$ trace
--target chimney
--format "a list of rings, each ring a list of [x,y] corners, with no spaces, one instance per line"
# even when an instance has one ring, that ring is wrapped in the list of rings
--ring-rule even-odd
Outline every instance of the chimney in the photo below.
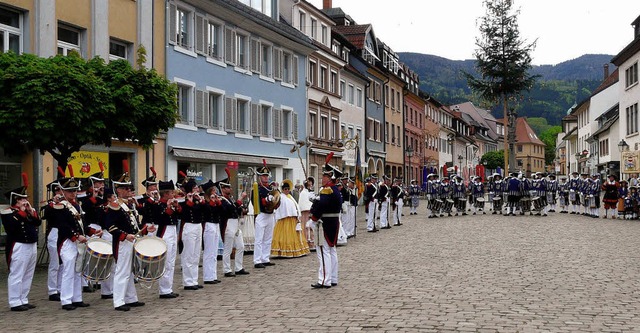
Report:
[[[609,74],[609,64],[604,64],[604,80],[606,80],[608,78]]]
[[[329,9],[333,8],[332,7],[332,0],[323,0],[323,8],[324,10]]]

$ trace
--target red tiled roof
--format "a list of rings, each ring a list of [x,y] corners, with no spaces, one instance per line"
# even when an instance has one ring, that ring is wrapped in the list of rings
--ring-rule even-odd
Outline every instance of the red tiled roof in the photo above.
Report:
[[[366,34],[372,25],[368,24],[366,25],[360,25],[338,26],[332,27],[332,30],[337,32],[344,36],[350,42],[357,48],[360,49],[364,48],[364,45]]]
[[[608,76],[593,92],[591,96],[593,96],[619,81],[619,72],[618,68],[616,68],[613,73]]]
[[[521,143],[530,143],[534,144],[545,145],[537,136],[533,130],[529,125],[524,117],[518,117],[516,123],[516,142]]]

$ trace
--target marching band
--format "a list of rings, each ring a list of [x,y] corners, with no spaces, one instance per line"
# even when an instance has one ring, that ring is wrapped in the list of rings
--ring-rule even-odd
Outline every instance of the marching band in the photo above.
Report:
[[[253,264],[256,269],[271,266],[274,213],[280,206],[280,192],[266,164],[254,171],[260,181],[249,196],[244,192],[234,199],[229,176],[217,182],[209,181],[199,184],[182,172],[178,183],[157,181],[155,172],[142,182],[146,190],[143,195],[135,197],[125,160],[122,174],[107,188],[103,168],[85,180],[76,179],[70,166],[68,178],[61,169],[59,178],[47,186],[48,201],[39,214],[30,204],[26,195],[26,178],[22,187],[8,192],[10,207],[2,212],[2,223],[7,232],[8,292],[10,310],[25,311],[35,308],[28,300],[35,264],[40,216],[46,221],[46,236],[50,259],[47,283],[49,300],[60,302],[63,309],[70,310],[90,306],[82,300],[82,283],[99,285],[102,299],[113,299],[114,310],[125,311],[145,304],[137,299],[134,281],[147,282],[158,281],[159,299],[171,299],[179,296],[173,289],[176,258],[181,253],[183,290],[198,290],[200,254],[203,254],[203,284],[218,284],[217,261],[219,239],[224,244],[223,267],[225,277],[249,274],[243,266],[244,247],[241,221],[248,211],[247,201],[254,207],[256,236]],[[405,202],[410,208],[410,215],[417,215],[421,196],[426,195],[427,218],[486,213],[515,216],[526,214],[544,216],[554,212],[600,217],[601,192],[605,218],[638,219],[640,196],[637,189],[611,175],[602,183],[598,174],[592,175],[573,173],[569,179],[537,172],[531,179],[514,172],[504,179],[500,174],[492,174],[485,183],[479,176],[467,185],[459,175],[439,178],[438,174],[428,174],[423,192],[415,180],[405,189],[400,176],[391,186],[389,176],[383,174],[379,183],[376,173],[367,178],[362,197],[369,233],[401,225]],[[338,232],[343,226],[349,238],[355,235],[356,208],[359,195],[354,178],[349,177],[326,162],[320,190],[314,194],[313,177],[306,178],[305,188],[294,205],[298,221],[294,237],[302,246],[315,245],[319,265],[317,282],[311,286],[322,290],[338,284]],[[89,182],[86,194],[80,195],[81,181]],[[109,245],[106,249],[98,247],[98,241]],[[290,180],[282,188],[291,187]],[[295,200],[285,193],[286,200]]]

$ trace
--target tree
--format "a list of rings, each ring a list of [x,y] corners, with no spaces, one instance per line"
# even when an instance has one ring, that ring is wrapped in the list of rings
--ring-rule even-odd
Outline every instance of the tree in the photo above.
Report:
[[[486,161],[486,169],[496,169],[502,165],[503,165],[504,159],[504,150],[501,150],[497,151],[493,151],[485,153],[481,158],[480,163],[484,165]]]
[[[80,150],[83,145],[90,144],[111,146],[113,138],[121,141],[132,140],[146,147],[152,145],[154,137],[162,130],[166,131],[176,123],[176,87],[152,70],[141,69],[135,70],[121,62],[112,62],[107,65],[99,58],[86,61],[76,54],[43,58],[28,54],[17,55],[10,52],[0,54],[0,133],[0,146],[9,154],[22,154],[37,149],[51,154],[61,167],[65,167],[72,153]]]
[[[475,53],[476,61],[475,67],[481,78],[478,78],[468,72],[462,72],[473,92],[482,99],[495,104],[502,103],[504,119],[508,119],[509,102],[515,102],[521,95],[523,91],[529,91],[535,82],[538,76],[528,74],[532,67],[530,54],[535,47],[536,42],[527,44],[520,37],[517,20],[519,10],[512,11],[513,0],[483,0],[486,8],[486,14],[481,20],[479,26],[481,37],[476,38],[476,44],[478,48]],[[511,171],[509,167],[514,167],[514,163],[509,162],[510,154],[514,160],[513,143],[507,141],[507,135],[505,135],[505,169]]]
[[[546,146],[545,147],[545,161],[546,165],[552,165],[556,156],[556,146],[557,138],[558,134],[562,131],[562,126],[552,126],[543,132],[539,134],[540,140],[544,142]]]

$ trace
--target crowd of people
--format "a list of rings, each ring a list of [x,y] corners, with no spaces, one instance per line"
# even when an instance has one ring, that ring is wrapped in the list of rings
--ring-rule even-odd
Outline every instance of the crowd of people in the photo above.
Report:
[[[225,278],[251,274],[243,265],[244,249],[242,223],[250,224],[253,235],[253,268],[260,269],[275,265],[270,258],[279,257],[289,258],[304,256],[315,248],[318,258],[317,280],[310,286],[317,289],[330,288],[338,284],[338,257],[336,247],[340,241],[355,235],[355,207],[358,201],[353,179],[343,175],[338,168],[329,164],[330,155],[324,167],[319,192],[314,192],[315,179],[309,176],[297,200],[291,195],[292,182],[286,179],[279,185],[271,181],[271,173],[266,164],[256,170],[257,184],[250,196],[245,192],[234,198],[229,170],[225,179],[197,184],[194,179],[181,172],[179,181],[157,181],[155,172],[141,183],[147,191],[136,197],[125,160],[122,175],[112,180],[110,188],[105,186],[104,169],[85,179],[76,179],[70,165],[68,178],[60,167],[59,178],[48,185],[48,201],[40,213],[31,206],[27,197],[27,180],[24,174],[23,187],[5,193],[11,206],[2,211],[2,222],[7,234],[8,292],[9,306],[12,311],[25,311],[35,308],[28,298],[35,269],[39,231],[42,221],[46,220],[46,243],[49,254],[47,288],[50,301],[59,302],[65,311],[88,307],[81,296],[94,286],[99,287],[102,299],[113,299],[114,310],[125,311],[146,305],[137,298],[135,282],[158,282],[159,299],[172,299],[180,296],[174,289],[175,261],[180,254],[183,290],[195,291],[205,287],[199,283],[201,277],[204,284],[220,284],[217,273],[219,244],[223,243],[222,266]],[[100,252],[98,242],[112,249]]]

